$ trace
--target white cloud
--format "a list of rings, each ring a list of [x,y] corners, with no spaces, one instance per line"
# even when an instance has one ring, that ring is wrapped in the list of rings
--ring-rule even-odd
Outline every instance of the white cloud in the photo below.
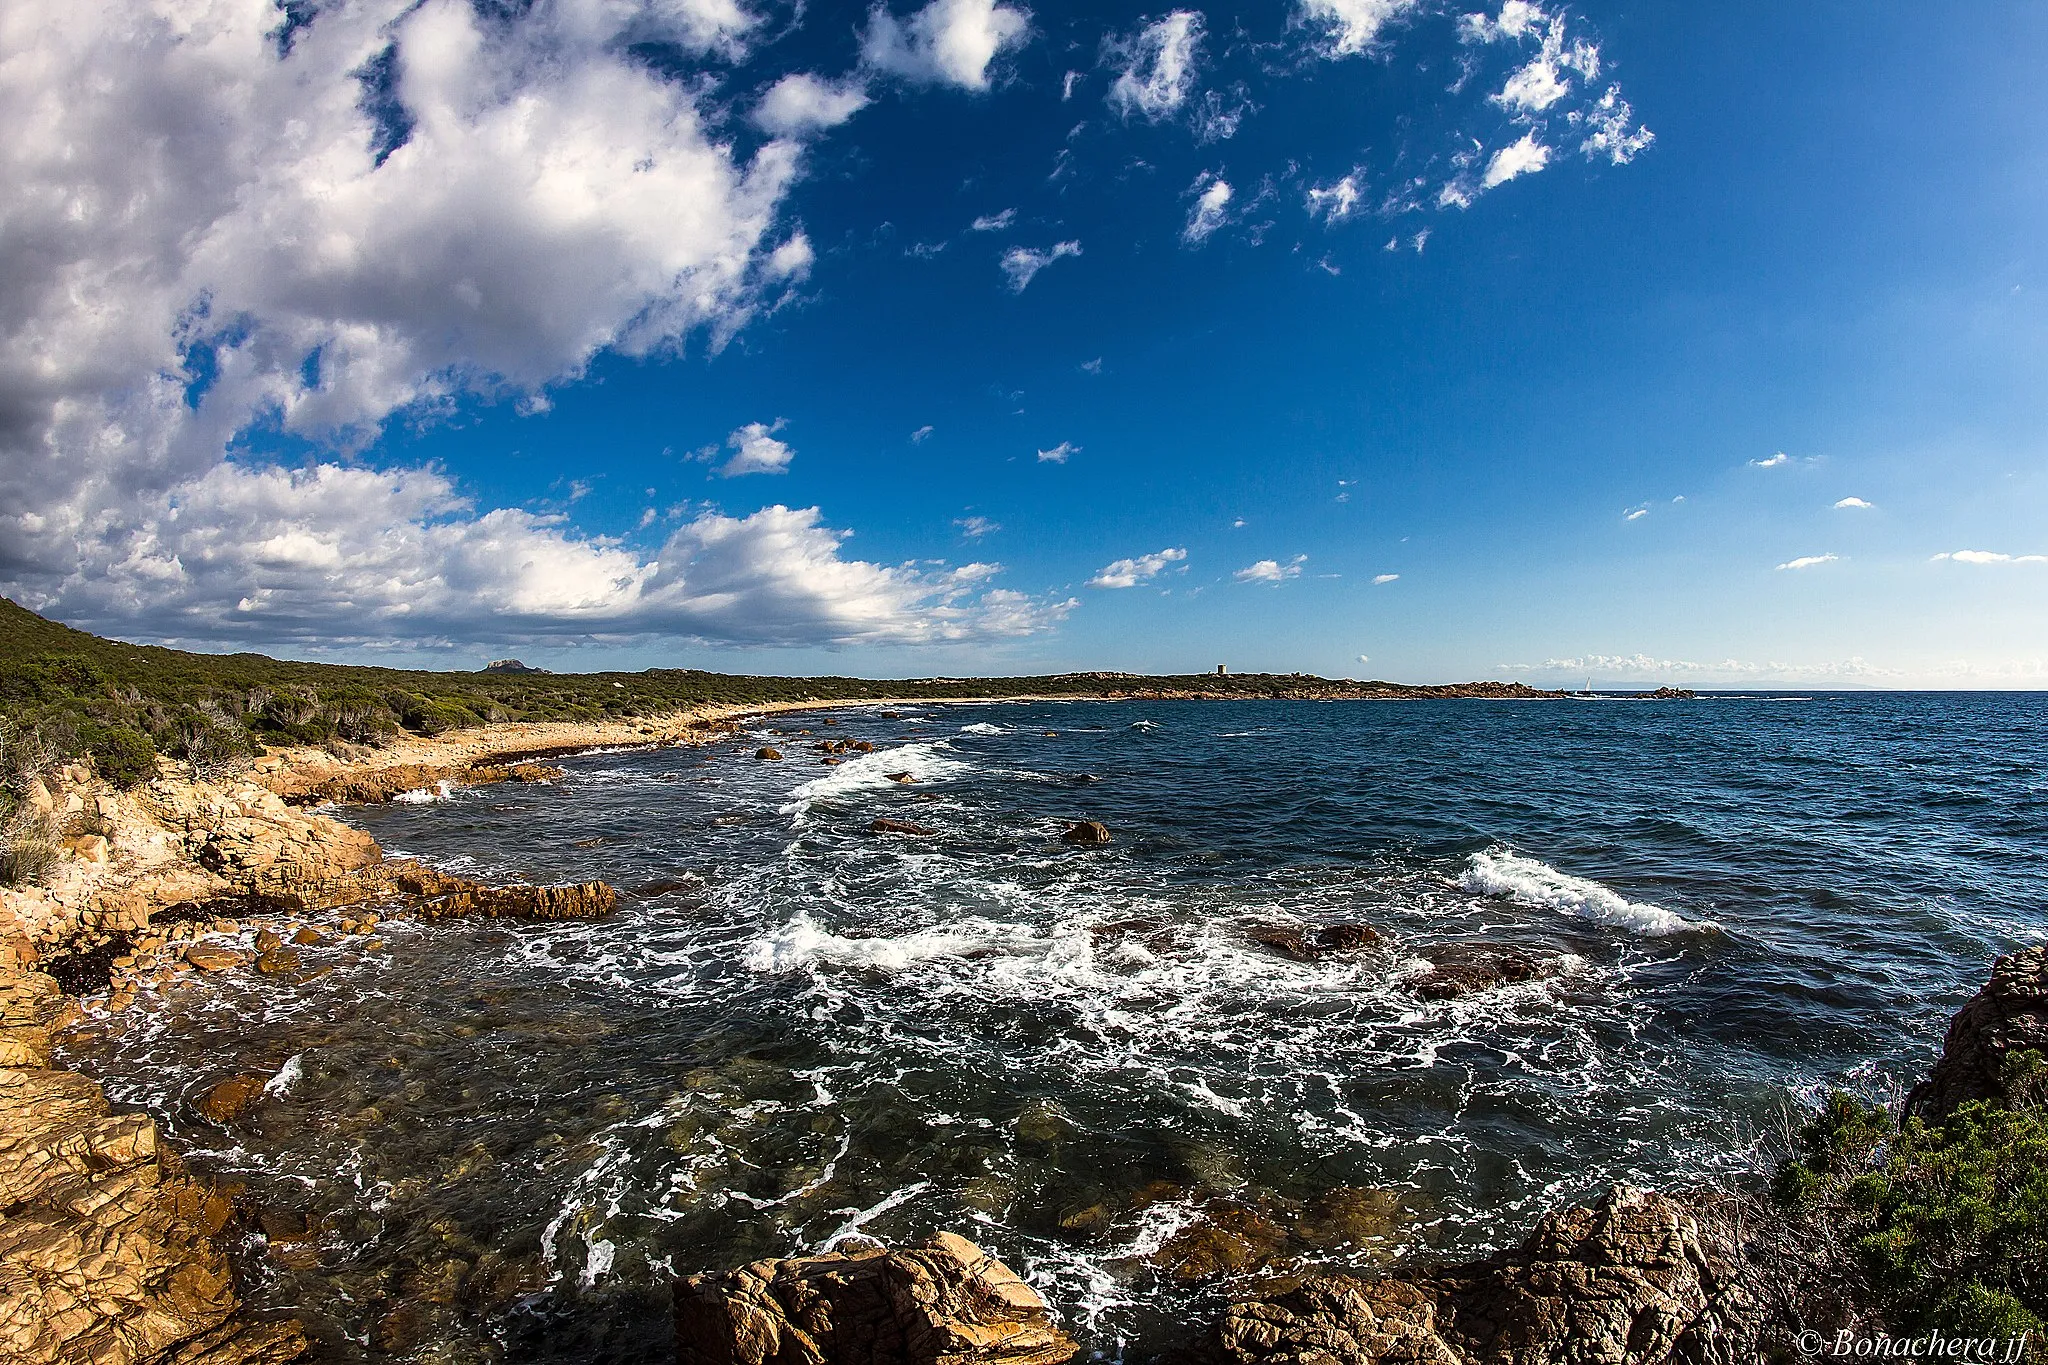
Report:
[[[1182,234],[1182,241],[1192,245],[1200,244],[1226,223],[1233,190],[1230,184],[1211,172],[1203,172],[1195,181],[1189,191],[1195,200]]]
[[[1567,115],[1568,122],[1586,128],[1587,134],[1580,146],[1581,153],[1591,158],[1606,157],[1613,165],[1625,165],[1655,141],[1655,134],[1650,130],[1634,123],[1633,109],[1621,95],[1619,86],[1610,86],[1597,103],[1587,110],[1572,110]]]
[[[785,474],[795,453],[789,445],[773,436],[785,423],[780,418],[773,425],[759,422],[749,423],[730,434],[727,443],[735,453],[717,470],[722,477],[730,478],[752,474]]]
[[[1359,206],[1361,195],[1357,172],[1353,172],[1328,185],[1311,187],[1306,194],[1307,209],[1311,217],[1322,215],[1326,222],[1334,224],[1350,218]]]
[[[129,518],[114,535],[91,545],[92,566],[44,606],[86,624],[122,621],[128,633],[154,637],[336,645],[404,639],[417,643],[666,634],[726,643],[925,643],[1030,633],[1056,624],[1073,606],[986,587],[994,566],[884,565],[843,557],[846,533],[823,526],[819,510],[772,506],[740,518],[707,510],[682,523],[650,558],[611,538],[577,536],[560,518],[505,508],[478,514],[444,474],[428,470],[376,471],[325,464],[289,471],[222,464],[180,488],[175,502]]]
[[[799,143],[773,138],[746,159],[708,129],[700,84],[665,78],[624,50],[645,37],[708,53],[737,52],[754,21],[732,3],[549,3],[487,21],[460,0],[366,0],[318,7],[281,51],[272,0],[82,0],[62,6],[14,7],[0,23],[0,116],[14,132],[0,148],[0,323],[0,581],[19,596],[57,602],[112,543],[173,513],[173,499],[219,466],[229,441],[256,422],[313,442],[366,443],[395,412],[430,413],[468,393],[520,397],[531,406],[606,349],[639,356],[679,346],[694,333],[729,336],[810,261],[808,241],[774,238],[779,209],[798,168]]]
[[[1546,168],[1551,154],[1548,148],[1536,140],[1534,133],[1525,133],[1517,142],[1498,149],[1489,160],[1481,182],[1482,189],[1491,189],[1521,175],[1534,173]]]
[[[1290,561],[1284,562],[1273,559],[1263,559],[1235,572],[1234,578],[1241,582],[1279,583],[1299,576],[1308,556],[1304,554],[1295,556]]]
[[[1103,373],[1104,361],[1102,357],[1096,357],[1081,364],[1079,368],[1083,371],[1092,375],[1099,375]]]
[[[934,433],[935,427],[927,423],[913,431],[910,436],[911,443],[920,444]]]
[[[1374,586],[1381,586],[1398,581],[1401,575],[1394,573],[1382,573],[1374,576],[1371,581]]]
[[[1748,462],[1752,467],[1767,469],[1785,466],[1793,462],[1791,457],[1783,451],[1779,451],[1771,456],[1763,459],[1753,459]]]
[[[1588,654],[1576,657],[1546,659],[1539,663],[1513,663],[1496,665],[1503,670],[1520,674],[1551,672],[1573,679],[1591,673],[1613,678],[1644,678],[1662,681],[1719,679],[1747,683],[1770,681],[1878,680],[1899,677],[1900,670],[1874,666],[1859,658],[1815,664],[1726,660],[1716,662],[1661,658],[1639,653],[1631,655]]]
[[[1058,259],[1082,254],[1080,243],[1071,240],[1057,243],[1048,249],[1042,250],[1014,246],[1000,257],[1000,266],[1007,278],[1012,292],[1021,294],[1038,272]]]
[[[1079,453],[1082,447],[1069,441],[1063,441],[1051,449],[1041,449],[1036,452],[1038,462],[1065,464],[1073,454]]]
[[[1774,566],[1778,570],[1802,570],[1837,561],[1839,557],[1831,552],[1818,555],[1798,557]]]
[[[1938,554],[1932,557],[1934,563],[1946,560],[1970,565],[2025,564],[2048,562],[2048,555],[2034,554],[2015,555],[1977,550],[1960,550]]]
[[[1088,582],[1088,586],[1101,589],[1129,589],[1152,579],[1171,565],[1184,562],[1187,558],[1186,548],[1168,548],[1154,553],[1117,560],[1104,567]]]
[[[1357,55],[1371,50],[1385,26],[1417,8],[1417,0],[1299,0],[1297,11],[1299,21],[1323,32],[1325,54],[1334,57]]]
[[[997,213],[978,217],[970,224],[970,230],[977,232],[995,231],[1009,228],[1016,216],[1016,208],[1006,208]]]
[[[973,515],[958,519],[954,523],[966,538],[977,539],[1001,530],[1000,525],[987,517],[978,515]]]
[[[1175,11],[1142,27],[1130,37],[1109,42],[1105,54],[1120,70],[1107,95],[1108,103],[1126,118],[1135,113],[1153,122],[1171,115],[1182,106],[1194,89],[1204,24],[1199,12]]]
[[[872,9],[862,48],[863,61],[872,69],[921,83],[951,84],[975,91],[990,87],[989,65],[1000,55],[1024,42],[1029,32],[1029,11],[984,0],[935,0],[900,22],[881,4]]]
[[[1232,95],[1213,90],[1205,92],[1201,100],[1191,112],[1190,118],[1196,142],[1204,144],[1227,140],[1235,136],[1244,118],[1256,108],[1244,94],[1241,84]]]
[[[1363,654],[1356,656],[1356,661],[1361,664],[1366,664],[1370,662],[1370,656]]]
[[[1601,67],[1597,46],[1581,41],[1566,47],[1566,22],[1561,16],[1546,16],[1532,6],[1516,12],[1511,21],[1517,31],[1510,32],[1506,24],[1495,23],[1493,33],[1502,38],[1519,38],[1534,32],[1541,37],[1540,51],[1512,74],[1493,101],[1524,116],[1546,110],[1570,94],[1572,87],[1567,72],[1574,72],[1589,80],[1596,78]],[[1503,20],[1510,18],[1504,9]]]
[[[1625,521],[1634,521],[1647,516],[1650,510],[1646,504],[1637,506],[1626,510],[1623,515]]]
[[[1492,42],[1522,38],[1538,31],[1546,17],[1540,6],[1527,0],[1505,0],[1498,17],[1491,19],[1483,13],[1465,14],[1460,20],[1460,36],[1463,41]]]
[[[792,73],[779,79],[763,96],[753,115],[755,124],[775,136],[799,136],[839,126],[870,102],[866,92],[857,82],[832,83],[808,73]]]
[[[1836,501],[1832,506],[1836,509],[1873,509],[1873,503],[1859,497],[1849,496]]]

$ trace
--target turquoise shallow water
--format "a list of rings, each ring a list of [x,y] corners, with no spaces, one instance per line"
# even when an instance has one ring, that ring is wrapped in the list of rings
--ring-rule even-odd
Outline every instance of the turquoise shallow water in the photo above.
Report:
[[[121,1099],[148,1107],[207,1172],[244,1181],[273,1222],[241,1252],[260,1302],[305,1316],[333,1359],[612,1361],[667,1358],[665,1284],[672,1273],[948,1226],[986,1243],[1030,1277],[1099,1352],[1143,1359],[1216,1289],[1167,1272],[1207,1224],[1314,1224],[1336,1190],[1373,1212],[1288,1250],[1343,1261],[1468,1253],[1516,1239],[1542,1208],[1621,1178],[1668,1184],[1731,1176],[1765,1158],[1796,1106],[1832,1083],[1882,1092],[1911,1081],[1994,954],[2048,934],[2048,700],[2032,695],[1856,695],[1690,702],[1021,704],[818,713],[718,748],[584,755],[550,786],[482,788],[347,814],[391,849],[489,878],[608,881],[644,893],[599,924],[396,926],[380,955],[349,945],[307,952],[332,973],[298,988],[256,978],[189,987],[80,1041],[77,1056]],[[1421,949],[1453,940],[1515,945],[1544,963],[1544,978],[1432,1004],[1405,989]],[[1351,958],[1298,963],[1254,941],[1263,928],[1370,924],[1384,945]],[[216,1129],[187,1106],[214,1079],[254,1070],[277,1079],[245,1124]],[[1117,836],[1106,850],[1069,849],[1056,835],[1077,818],[1102,819]],[[827,769],[808,746],[828,736],[873,740],[878,751]],[[928,826],[930,839],[874,837],[877,815]],[[789,761],[751,759],[770,740]]]

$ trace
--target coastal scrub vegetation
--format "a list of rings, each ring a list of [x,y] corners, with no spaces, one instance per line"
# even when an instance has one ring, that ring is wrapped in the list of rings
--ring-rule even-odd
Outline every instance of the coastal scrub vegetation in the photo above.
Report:
[[[2007,1059],[2006,1102],[1974,1100],[1935,1120],[1909,1117],[1902,1122],[1887,1109],[1838,1091],[1799,1133],[1796,1153],[1778,1166],[1771,1197],[1809,1233],[1804,1240],[1820,1252],[1812,1278],[1851,1284],[1894,1332],[1939,1330],[1957,1336],[2042,1340],[2048,1336],[2048,1108],[2048,1065],[2038,1052],[2024,1052]]]
[[[492,672],[452,673],[283,661],[252,653],[213,655],[111,641],[54,622],[0,598],[0,714],[36,737],[53,762],[89,759],[101,776],[123,786],[154,776],[160,756],[176,760],[201,777],[271,744],[378,745],[402,734],[429,736],[453,729],[509,721],[592,721],[658,715],[697,705],[849,700],[880,695],[903,700],[988,698],[1026,693],[1054,695],[1146,689],[1224,697],[1458,694],[1469,689],[1406,688],[1384,683],[1332,683],[1306,675],[1199,675],[1152,677],[1107,672],[1028,678],[929,678],[881,682],[853,678],[748,676],[673,669],[582,674]],[[1527,689],[1481,684],[1503,695],[1527,694]]]

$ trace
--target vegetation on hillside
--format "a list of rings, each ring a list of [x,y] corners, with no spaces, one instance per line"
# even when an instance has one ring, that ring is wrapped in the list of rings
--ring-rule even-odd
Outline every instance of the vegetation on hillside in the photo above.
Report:
[[[1772,1197],[1811,1234],[1806,1241],[1837,1264],[1812,1267],[1807,1278],[1849,1284],[1895,1335],[1935,1331],[1966,1337],[2016,1339],[2028,1334],[2036,1345],[2048,1338],[2048,1109],[2048,1072],[2039,1053],[2028,1052],[2008,1061],[2007,1102],[1970,1101],[1938,1121],[1900,1120],[1888,1110],[1838,1092],[1799,1134],[1797,1154],[1780,1164]]]
[[[907,700],[990,697],[1028,692],[1052,694],[1147,688],[1249,697],[1338,686],[1300,675],[1142,677],[1099,673],[1030,678],[933,678],[882,682],[842,677],[762,677],[661,669],[634,673],[432,672],[283,661],[256,654],[211,655],[111,641],[64,626],[0,598],[0,714],[39,742],[55,762],[88,757],[103,777],[125,785],[153,775],[159,755],[179,760],[199,774],[270,744],[378,744],[402,732],[424,735],[486,723],[526,720],[596,720],[662,714],[693,705],[848,699],[881,695]],[[1388,684],[1364,684],[1393,694],[1405,691]]]

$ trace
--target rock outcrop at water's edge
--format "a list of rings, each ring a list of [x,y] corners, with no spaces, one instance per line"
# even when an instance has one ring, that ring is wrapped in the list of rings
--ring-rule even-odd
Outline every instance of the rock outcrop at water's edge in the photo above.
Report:
[[[307,1339],[295,1321],[255,1321],[244,1315],[225,1257],[213,1239],[233,1213],[228,1201],[188,1175],[177,1157],[161,1145],[154,1121],[141,1114],[114,1114],[99,1086],[77,1073],[50,1069],[50,1035],[76,1011],[52,978],[39,972],[0,968],[0,1359],[35,1365],[276,1365],[303,1355]]]
[[[1274,1278],[1225,1310],[1204,1340],[1184,1353],[1180,1365],[1473,1365],[1482,1361],[1519,1365],[1745,1365],[1757,1359],[1758,1302],[1745,1283],[1743,1253],[1734,1236],[1700,1208],[1648,1190],[1617,1185],[1591,1205],[1548,1213],[1521,1247],[1474,1263],[1371,1279],[1319,1272]]]
[[[1908,1115],[1937,1120],[1970,1100],[2006,1100],[2007,1058],[2028,1049],[2048,1054],[2048,944],[2005,955],[1996,961],[1988,982],[1953,1019],[1946,1032],[1943,1055],[1928,1077],[1912,1089],[1905,1104]]]
[[[957,1234],[942,1233],[927,1244],[890,1251],[878,1249],[757,1262],[730,1272],[689,1277],[674,1289],[678,1365],[1062,1365],[1079,1354],[1079,1345],[1055,1326],[1041,1297],[1001,1262]]]

